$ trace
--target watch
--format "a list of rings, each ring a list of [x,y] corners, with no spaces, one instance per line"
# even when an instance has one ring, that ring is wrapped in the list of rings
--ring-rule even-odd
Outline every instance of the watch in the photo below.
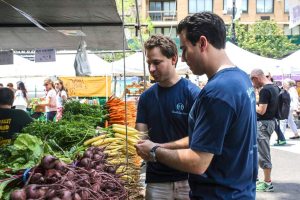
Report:
[[[161,146],[156,145],[158,146],[154,146],[150,151],[150,155],[152,159],[153,162],[157,162],[156,154],[156,150]]]

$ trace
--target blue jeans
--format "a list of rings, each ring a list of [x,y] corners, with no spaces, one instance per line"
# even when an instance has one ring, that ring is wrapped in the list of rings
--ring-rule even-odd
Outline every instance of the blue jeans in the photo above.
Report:
[[[46,121],[53,121],[56,114],[56,111],[49,111],[51,112],[46,112]]]
[[[286,141],[285,137],[280,127],[280,121],[276,119],[275,120],[275,131],[277,135],[277,140],[284,141]]]

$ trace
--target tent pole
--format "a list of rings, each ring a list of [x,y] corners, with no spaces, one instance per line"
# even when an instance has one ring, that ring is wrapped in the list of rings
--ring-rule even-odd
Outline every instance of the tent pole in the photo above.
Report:
[[[145,61],[145,57],[144,44],[141,31],[141,27],[139,15],[138,2],[138,0],[135,0],[136,10],[136,18],[137,24],[136,29],[138,30],[136,30],[139,34],[139,35],[141,46],[143,57],[143,72],[144,86],[144,90],[146,90],[146,72]]]
[[[122,33],[123,39],[123,53],[124,73],[123,71],[124,77],[124,88],[125,96],[124,94],[125,108],[125,121],[126,141],[126,161],[127,167],[129,163],[128,156],[129,158],[128,149],[128,139],[127,118],[127,103],[126,86],[126,70],[125,53],[125,27],[124,10],[124,0],[122,0],[122,18],[123,24],[122,22],[123,28],[123,35]]]

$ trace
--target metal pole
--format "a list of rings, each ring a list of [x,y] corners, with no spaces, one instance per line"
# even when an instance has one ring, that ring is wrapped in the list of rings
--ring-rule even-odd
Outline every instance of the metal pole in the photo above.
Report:
[[[135,0],[136,10],[136,20],[137,22],[136,33],[138,33],[141,45],[142,52],[143,56],[143,72],[144,86],[144,90],[146,90],[147,81],[146,78],[146,72],[145,59],[144,42],[142,37],[141,28],[139,12],[138,5],[138,0]]]
[[[233,44],[237,44],[236,38],[235,27],[235,23],[236,7],[236,0],[232,0],[232,36],[231,40]]]

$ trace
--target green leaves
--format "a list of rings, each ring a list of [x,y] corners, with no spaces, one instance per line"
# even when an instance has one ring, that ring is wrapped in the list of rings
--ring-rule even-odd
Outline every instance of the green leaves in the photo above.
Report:
[[[15,150],[20,151],[25,150],[23,151],[29,150],[33,152],[37,152],[39,155],[42,150],[41,145],[42,147],[43,142],[38,138],[34,136],[27,134],[22,134],[18,136],[14,143],[14,146]]]
[[[40,161],[44,154],[44,147],[43,143],[40,139],[35,136],[34,136],[27,134],[20,134],[15,140],[13,145],[9,146],[6,147],[8,152],[5,154],[1,154],[0,156],[0,160],[6,161],[5,162],[5,167],[11,168],[13,171],[17,171],[21,169],[31,168],[35,165]]]
[[[265,57],[274,58],[280,58],[300,48],[300,47],[294,44],[289,40],[287,36],[285,36],[282,30],[275,21],[271,21],[265,20],[261,20],[252,25],[245,25],[236,23],[236,33],[238,44],[241,48],[245,49],[251,52]]]

